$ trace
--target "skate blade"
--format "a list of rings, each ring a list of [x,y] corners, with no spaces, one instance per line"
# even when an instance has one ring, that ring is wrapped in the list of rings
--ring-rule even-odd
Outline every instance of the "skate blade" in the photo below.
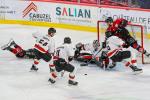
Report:
[[[8,43],[2,46],[1,47],[2,50],[6,50],[10,45],[11,47],[11,44],[14,40],[11,38]]]
[[[72,85],[74,84],[68,84],[68,86],[78,86],[78,82],[77,84]]]
[[[1,45],[1,50],[7,50],[5,49],[9,46],[6,44],[2,46]]]
[[[31,70],[28,72],[37,72],[37,70]]]
[[[78,86],[78,84],[76,85],[68,84],[68,86]]]
[[[143,73],[143,71],[137,71],[132,73],[134,74],[132,75],[137,75],[141,73]]]

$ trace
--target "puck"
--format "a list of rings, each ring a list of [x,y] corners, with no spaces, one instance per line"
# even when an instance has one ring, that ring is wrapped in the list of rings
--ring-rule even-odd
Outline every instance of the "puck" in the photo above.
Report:
[[[88,74],[83,74],[86,75]]]

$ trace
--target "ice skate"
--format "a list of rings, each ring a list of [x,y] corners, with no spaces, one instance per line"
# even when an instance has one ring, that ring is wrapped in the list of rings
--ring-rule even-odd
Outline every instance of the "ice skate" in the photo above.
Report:
[[[68,82],[69,85],[76,85],[74,86],[78,85],[78,82],[70,80]]]
[[[54,79],[50,78],[49,79],[48,81],[52,84],[54,84],[56,81]]]
[[[145,55],[148,57],[150,57],[150,53],[146,52]]]
[[[134,74],[138,74],[143,72],[143,70],[139,68],[137,68],[137,66],[130,65],[130,68],[133,70]]]
[[[15,44],[14,40],[13,39],[9,39],[11,40],[6,44],[1,47],[2,50],[6,50],[10,48],[11,46]]]
[[[111,69],[115,67],[116,66],[116,62],[112,62],[109,66],[108,64],[108,69]]]
[[[37,71],[39,69],[34,65],[33,64],[30,70],[33,71]]]

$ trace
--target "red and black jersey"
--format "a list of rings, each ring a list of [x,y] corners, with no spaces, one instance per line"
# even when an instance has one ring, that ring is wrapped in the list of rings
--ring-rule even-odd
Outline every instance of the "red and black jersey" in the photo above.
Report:
[[[111,26],[111,31],[114,32],[118,30],[120,28],[124,28],[126,26],[122,27],[119,27],[123,25],[121,25],[122,23],[125,19],[121,18],[118,19],[116,19],[113,23],[112,28]]]

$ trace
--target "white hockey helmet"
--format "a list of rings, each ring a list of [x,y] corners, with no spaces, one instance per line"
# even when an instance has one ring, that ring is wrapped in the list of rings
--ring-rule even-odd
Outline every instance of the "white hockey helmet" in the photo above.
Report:
[[[94,40],[93,43],[94,50],[95,49],[97,49],[100,45],[99,41],[98,40]]]

